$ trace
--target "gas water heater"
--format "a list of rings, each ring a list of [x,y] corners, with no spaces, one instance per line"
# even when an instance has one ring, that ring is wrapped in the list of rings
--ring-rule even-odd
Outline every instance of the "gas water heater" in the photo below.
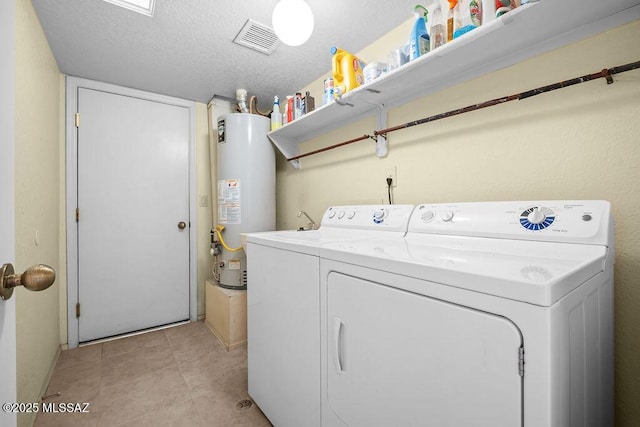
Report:
[[[275,156],[273,148],[266,135],[270,128],[270,119],[259,115],[243,113],[232,113],[219,118],[217,124],[217,181],[217,225],[213,231],[217,240],[217,272],[220,286],[233,289],[246,289],[246,256],[241,245],[241,233],[275,230]]]

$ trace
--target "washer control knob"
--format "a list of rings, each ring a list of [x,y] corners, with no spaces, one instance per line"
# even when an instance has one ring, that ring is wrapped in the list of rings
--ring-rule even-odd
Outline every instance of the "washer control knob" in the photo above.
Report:
[[[377,208],[376,210],[375,208],[372,214],[372,215],[374,222],[380,222],[385,218],[386,214],[386,213],[385,209],[381,208]]]
[[[434,219],[435,215],[436,214],[432,211],[426,211],[422,213],[421,217],[422,221],[426,223],[430,222]]]
[[[356,211],[354,210],[349,210],[347,213],[347,219],[353,219],[355,217],[356,213]]]
[[[448,222],[449,222],[453,219],[454,215],[453,211],[444,211],[441,215],[443,221]]]
[[[527,217],[528,221],[532,224],[540,224],[544,222],[546,218],[546,216],[540,209],[536,207],[531,211]]]
[[[334,210],[330,210],[332,211],[329,211],[328,217],[331,219],[335,217],[336,215],[336,211]]]
[[[344,218],[345,214],[345,211],[341,210],[340,212],[339,210],[337,217],[339,218],[337,219],[341,219]]]

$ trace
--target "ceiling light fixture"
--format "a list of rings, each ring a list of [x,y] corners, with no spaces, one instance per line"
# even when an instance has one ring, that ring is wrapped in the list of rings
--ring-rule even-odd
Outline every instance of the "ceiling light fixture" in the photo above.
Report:
[[[153,16],[155,4],[155,0],[103,0],[113,4],[127,9],[133,11],[149,16]]]
[[[280,40],[285,44],[292,46],[299,46],[305,43],[310,37],[313,31],[314,25],[314,19],[312,11],[308,4],[303,0],[280,0],[276,5],[273,11],[272,18],[273,29]]]

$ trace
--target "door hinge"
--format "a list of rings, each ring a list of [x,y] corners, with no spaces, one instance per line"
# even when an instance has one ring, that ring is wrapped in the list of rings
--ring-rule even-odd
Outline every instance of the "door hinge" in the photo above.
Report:
[[[78,128],[79,128],[80,124],[80,113],[75,113],[75,127]]]
[[[76,222],[79,222],[79,217],[80,213],[79,208],[76,208],[75,212],[75,216]]]
[[[520,347],[518,351],[519,351],[518,364],[519,375],[522,377],[524,376],[524,367],[525,363],[524,358],[524,347]]]
[[[76,317],[79,318],[80,316],[80,305],[79,301],[76,305]]]

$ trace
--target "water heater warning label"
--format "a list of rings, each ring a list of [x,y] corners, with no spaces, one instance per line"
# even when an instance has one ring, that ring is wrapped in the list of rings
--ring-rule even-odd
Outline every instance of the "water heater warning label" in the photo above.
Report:
[[[219,180],[218,183],[217,195],[218,199],[218,223],[223,224],[241,224],[241,193],[240,180],[234,179],[236,180]]]

